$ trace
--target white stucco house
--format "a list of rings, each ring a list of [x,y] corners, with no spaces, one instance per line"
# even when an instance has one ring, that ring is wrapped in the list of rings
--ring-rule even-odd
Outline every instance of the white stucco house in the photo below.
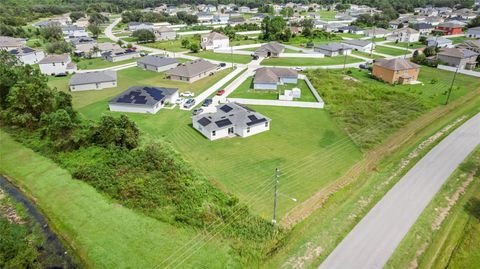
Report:
[[[125,49],[120,49],[122,50],[116,50],[103,52],[102,54],[102,58],[107,61],[113,62],[117,62],[131,59],[140,57],[140,53],[138,51],[129,49],[123,50]]]
[[[141,22],[130,22],[128,25],[128,30],[133,32],[139,30],[144,29],[153,31],[154,27],[155,26],[151,23]]]
[[[427,39],[427,46],[431,47],[448,48],[453,47],[453,41],[450,39],[442,37],[430,37],[428,38]]]
[[[170,28],[165,26],[161,26],[157,28],[154,28],[155,40],[159,41],[170,40],[175,40],[176,38],[176,31],[172,28]]]
[[[469,28],[467,31],[467,32],[466,36],[470,38],[480,38],[480,27],[476,27],[472,28]]]
[[[211,141],[223,138],[234,137],[234,136],[247,137],[267,131],[270,129],[270,125],[271,119],[245,106],[235,103],[230,103],[226,104],[223,104],[216,107],[216,112],[210,113],[203,113],[192,117],[192,123],[194,128]]]
[[[199,59],[192,61],[181,64],[174,68],[165,71],[166,78],[168,79],[192,83],[203,78],[214,74],[218,69],[218,65],[210,62],[203,59]]]
[[[376,48],[373,42],[366,40],[357,39],[353,39],[351,40],[343,40],[342,43],[352,48],[353,50],[363,52],[369,52]]]
[[[88,33],[85,28],[73,25],[62,26],[62,32],[66,39],[72,38],[87,37],[89,36]]]
[[[77,66],[72,62],[69,53],[63,54],[56,54],[48,55],[38,62],[41,74],[52,75],[61,75],[75,72],[77,70]]]
[[[253,80],[253,88],[256,90],[276,90],[278,85],[289,84],[297,84],[298,78],[298,73],[296,70],[288,68],[263,67],[256,70]]]
[[[26,40],[22,38],[17,38],[6,36],[0,36],[0,50],[5,50],[10,51],[8,50],[16,49],[22,47],[26,45]]]
[[[387,36],[387,40],[389,41],[400,42],[415,42],[419,41],[420,36],[420,32],[417,31],[411,28],[401,28],[403,29],[398,29],[394,31],[393,31],[391,35]]]
[[[226,36],[220,33],[214,32],[210,32],[212,33],[205,34],[201,36],[201,45],[202,49],[207,50],[217,49],[224,48],[228,48],[229,46],[229,38]]]
[[[29,65],[35,64],[42,60],[44,57],[45,59],[45,53],[41,50],[34,49],[27,47],[20,47],[22,48],[18,48],[10,50],[10,54],[14,55],[22,64],[31,64]]]
[[[349,47],[351,46],[340,43],[331,43],[316,45],[314,47],[314,51],[317,52],[321,53],[328,57],[333,57],[341,55],[350,55],[352,51],[352,47]]]
[[[174,68],[178,66],[179,62],[177,59],[164,57],[156,55],[148,55],[137,60],[137,66],[145,70],[153,71],[157,72],[161,72]]]
[[[176,88],[153,87],[145,86],[133,86],[127,90],[109,101],[109,107],[110,111],[154,114],[156,113],[167,104],[174,104],[179,97],[178,89]]]
[[[98,71],[83,73],[77,73],[72,76],[69,82],[70,91],[100,90],[107,88],[117,87],[117,75],[116,71],[110,70],[106,70],[104,71]]]

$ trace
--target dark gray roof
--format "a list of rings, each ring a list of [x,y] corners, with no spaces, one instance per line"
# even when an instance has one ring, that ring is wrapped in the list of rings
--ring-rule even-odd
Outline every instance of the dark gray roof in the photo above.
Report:
[[[272,41],[259,47],[255,52],[255,54],[261,54],[269,52],[277,54],[282,53],[284,50],[284,46],[278,42]]]
[[[137,51],[133,50],[125,49],[127,50],[115,51],[107,51],[102,53],[102,56],[108,56],[113,57],[125,55],[138,53]]]
[[[392,59],[379,59],[375,60],[374,66],[380,66],[384,68],[396,71],[401,70],[416,69],[420,67],[420,66],[405,59],[401,58],[394,58]]]
[[[296,70],[288,68],[287,68],[262,67],[264,68],[261,68],[257,69],[254,78],[254,83],[278,83],[280,78],[298,78],[298,73]]]
[[[434,28],[432,24],[426,23],[418,23],[414,25],[414,29],[418,30],[427,29],[432,29]]]
[[[345,44],[355,46],[359,46],[364,47],[373,43],[367,40],[353,39],[351,40],[343,40],[342,43]]]
[[[347,45],[340,43],[326,43],[328,44],[323,44],[317,45],[314,47],[322,50],[331,51],[338,51],[344,49],[351,49],[351,47]]]
[[[107,70],[105,71],[97,71],[85,73],[77,73],[72,76],[69,82],[69,85],[78,85],[96,83],[108,82],[113,81],[117,81],[117,75],[116,71],[111,70]]]
[[[179,63],[177,59],[164,57],[159,56],[155,55],[150,55],[143,57],[136,61],[139,63],[141,63],[147,65],[158,67],[160,67],[173,64],[177,64]]]
[[[229,103],[227,104],[223,104],[216,107],[217,111],[213,113],[205,113],[193,116],[193,121],[198,123],[203,126],[204,129],[209,132],[213,131],[227,128],[232,126],[244,128],[250,126],[255,126],[266,122],[270,122],[272,120],[267,117],[249,108],[244,106],[237,103]]]
[[[444,48],[437,54],[440,55],[438,56],[443,55],[451,57],[459,58],[463,59],[468,58],[475,56],[478,56],[479,54],[471,50],[466,49],[454,48]]]
[[[185,77],[194,77],[204,72],[208,72],[218,67],[217,66],[217,65],[210,62],[202,59],[198,59],[190,62],[188,62],[166,71],[167,76],[168,75],[173,75]]]
[[[133,86],[119,95],[115,97],[108,102],[111,104],[122,104],[142,106],[154,106],[158,103],[164,100],[175,93],[179,90],[176,88],[152,87],[146,86]]]
[[[133,26],[144,25],[153,26],[153,24],[148,22],[132,22],[128,23],[128,26]]]
[[[68,39],[74,46],[81,44],[96,43],[95,39],[94,39],[90,37],[73,37]]]
[[[36,50],[29,47],[20,47],[22,48],[13,49],[9,51],[11,54],[16,55],[23,55],[31,53],[36,52]]]
[[[69,62],[69,57],[71,56],[67,53],[63,54],[56,54],[48,55],[44,58],[38,62],[38,64],[42,64],[57,63],[61,63],[61,62],[65,63]]]

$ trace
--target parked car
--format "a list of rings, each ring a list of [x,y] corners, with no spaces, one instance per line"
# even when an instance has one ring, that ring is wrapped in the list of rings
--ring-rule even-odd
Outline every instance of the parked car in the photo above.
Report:
[[[195,100],[193,99],[187,99],[187,100],[183,105],[184,108],[188,109],[194,106],[195,104]]]
[[[206,98],[202,105],[203,107],[207,107],[212,104],[213,100],[209,98],[207,100]]]
[[[200,114],[204,111],[202,108],[197,108],[199,109],[195,109],[192,113],[193,116]]]
[[[176,99],[175,103],[178,104],[182,104],[185,100],[185,98],[181,97],[177,99]]]
[[[141,53],[140,51],[140,56],[146,56],[149,54],[147,53],[142,51]]]
[[[253,60],[258,60],[259,58],[259,56],[257,55],[252,54],[251,57],[252,55]]]
[[[360,64],[359,67],[361,69],[367,69],[367,65],[365,64]]]
[[[180,96],[185,97],[194,97],[194,93],[193,93],[189,91],[186,91],[182,93],[181,92]]]
[[[297,71],[304,71],[304,68],[300,67],[295,67],[294,69]]]
[[[225,90],[223,89],[218,91],[217,91],[216,95],[219,96],[223,95],[224,93],[225,95]]]
[[[225,67],[226,65],[226,63],[223,63],[223,62],[218,65],[221,67]]]

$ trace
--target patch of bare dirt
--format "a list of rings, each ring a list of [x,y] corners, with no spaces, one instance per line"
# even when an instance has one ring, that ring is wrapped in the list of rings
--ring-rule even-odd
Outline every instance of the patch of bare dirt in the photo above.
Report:
[[[407,268],[410,269],[414,269],[418,267],[418,257],[419,257],[423,254],[427,247],[427,244],[425,243],[423,244],[422,244],[420,248],[416,251],[415,256],[415,257],[409,264]]]
[[[323,248],[320,246],[315,246],[312,242],[308,242],[306,245],[306,250],[304,255],[300,257],[294,257],[290,258],[286,263],[282,265],[282,268],[292,268],[297,269],[304,268],[306,263],[307,263],[311,261],[317,257],[323,252]]]
[[[0,210],[0,214],[4,215],[10,223],[19,224],[25,224],[25,221],[18,215],[16,211],[12,206],[5,203],[2,203],[1,200],[5,199],[6,197],[4,191],[0,189]]]

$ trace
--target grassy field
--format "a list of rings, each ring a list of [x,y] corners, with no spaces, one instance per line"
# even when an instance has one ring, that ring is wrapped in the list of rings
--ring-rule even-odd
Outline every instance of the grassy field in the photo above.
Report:
[[[278,100],[278,95],[285,90],[290,90],[295,87],[298,87],[301,91],[301,98],[295,101],[300,101],[315,102],[317,101],[315,97],[304,80],[298,80],[298,83],[296,85],[292,84],[286,84],[278,86],[277,90],[253,90],[253,76],[243,82],[236,90],[229,95],[229,97],[234,98],[260,99],[274,100]]]
[[[152,43],[146,43],[141,45],[144,46],[159,49],[168,51],[173,52],[179,52],[188,51],[188,49],[181,46],[181,40],[186,38],[178,38],[178,39],[170,41],[160,41]]]
[[[134,62],[135,62],[140,58],[135,58],[122,61],[114,62],[110,62],[105,60],[101,58],[97,58],[87,59],[80,58],[79,62],[75,63],[77,64],[77,68],[81,70],[98,69],[106,68]]]
[[[283,66],[314,66],[335,65],[343,65],[345,61],[346,64],[362,62],[363,60],[349,56],[346,57],[346,63],[344,56],[334,56],[336,57],[313,58],[272,58],[264,59],[261,63],[262,65]]]
[[[373,53],[370,56],[370,53],[368,52],[352,51],[352,54],[364,57],[366,57],[371,59],[375,59],[384,58],[383,56]]]
[[[412,43],[404,42],[397,42],[399,43],[391,42],[387,42],[389,43],[384,43],[388,45],[395,46],[405,48],[413,49],[422,48],[426,47],[426,45],[420,42],[410,42]]]
[[[452,37],[447,37],[449,36],[445,37],[451,40],[452,40],[453,44],[456,44],[461,43],[467,40],[475,40],[475,38],[469,38],[464,36]]]
[[[189,55],[219,61],[227,63],[231,63],[232,61],[232,54],[224,53],[216,53],[212,51],[201,51],[197,53],[189,53]],[[245,64],[249,63],[252,59],[253,58],[249,55],[233,54],[233,62],[236,63]]]
[[[38,154],[16,142],[7,134],[0,130],[0,155],[9,157],[3,159],[0,165],[0,172],[6,175],[29,196],[34,200],[37,205],[48,217],[51,222],[51,227],[59,233],[66,242],[74,249],[86,268],[153,268],[172,255],[179,245],[183,245],[196,235],[195,231],[172,226],[134,212],[110,201],[100,194],[92,187],[85,183],[72,179],[68,172],[60,168],[52,161]],[[220,268],[227,264],[235,267],[235,261],[230,258],[228,245],[212,240],[197,252],[193,253],[194,258],[183,264],[183,267],[198,268],[208,263],[210,268]],[[197,240],[203,240],[200,236]]]
[[[128,87],[133,86],[146,85],[178,88],[180,92],[188,90],[198,94],[214,84],[219,80],[231,72],[231,69],[222,70],[214,75],[202,79],[193,83],[189,83],[169,80],[164,78],[164,73],[158,73],[149,71],[145,71],[136,67],[125,69],[117,72],[118,82],[118,86],[114,88],[110,88],[96,91],[72,92],[74,108],[77,108],[106,99],[110,98],[126,90]],[[49,85],[63,91],[69,91],[68,82],[71,76],[67,76],[65,77],[49,77]],[[106,101],[104,105],[106,108]]]
[[[327,21],[335,20],[335,16],[337,12],[335,11],[324,10],[320,10],[319,12],[321,21],[322,20]]]
[[[230,41],[230,46],[251,45],[250,44],[264,43],[264,41],[263,40],[253,39],[246,39],[248,40],[243,39],[241,40],[234,40]]]
[[[341,33],[337,34],[338,36],[343,37],[355,39],[358,39],[363,37],[364,36],[359,34],[345,33]]]
[[[480,268],[480,251],[478,244],[480,237],[480,169],[480,146],[476,151],[465,161],[449,179],[422,213],[417,221],[404,238],[389,260],[385,268],[405,268],[412,263],[417,263],[419,268]],[[476,177],[472,174],[477,170]]]
[[[305,47],[307,43],[312,42],[315,44],[322,44],[330,42],[335,42],[343,39],[339,36],[335,36],[331,39],[319,38],[314,38],[314,39],[300,35],[296,35],[298,36],[293,37],[287,42],[281,42],[283,43],[300,47]]]
[[[403,55],[407,52],[405,50],[392,48],[379,45],[376,45],[374,52],[383,53],[381,54],[386,54],[394,56],[398,56]],[[409,53],[408,51],[407,54]]]

